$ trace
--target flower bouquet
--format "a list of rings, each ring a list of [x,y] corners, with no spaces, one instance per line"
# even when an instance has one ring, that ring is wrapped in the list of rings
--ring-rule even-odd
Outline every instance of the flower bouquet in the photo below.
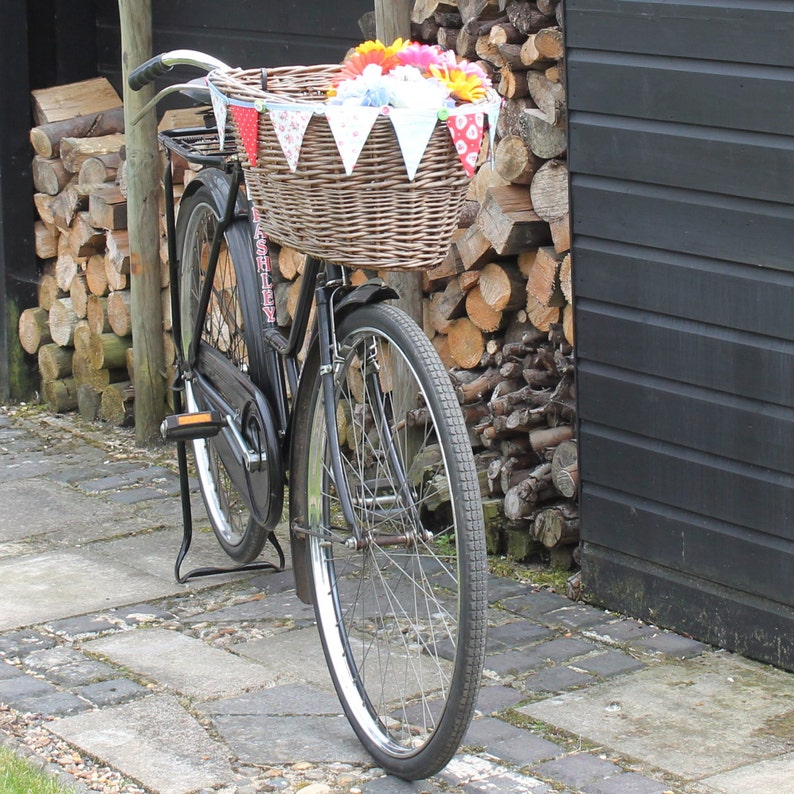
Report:
[[[482,69],[436,47],[399,40],[388,46],[374,40],[358,46],[342,64],[257,70],[219,70],[208,75],[219,129],[223,129],[229,111],[251,198],[260,215],[263,230],[277,240],[313,255],[353,267],[403,269],[430,268],[443,260],[468,188],[468,178],[474,173],[486,131],[493,137],[500,102]]]

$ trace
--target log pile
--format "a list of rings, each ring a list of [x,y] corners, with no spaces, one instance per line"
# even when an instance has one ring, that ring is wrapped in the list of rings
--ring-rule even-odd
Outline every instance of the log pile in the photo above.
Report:
[[[523,560],[543,549],[560,567],[569,567],[578,541],[578,474],[576,462],[571,272],[562,17],[559,0],[416,0],[412,14],[413,36],[429,44],[437,43],[484,67],[504,101],[493,152],[488,152],[471,184],[463,228],[458,229],[445,264],[425,274],[425,329],[450,370],[471,429],[489,527],[489,550]]]
[[[34,202],[39,219],[34,223],[36,253],[40,271],[37,306],[21,312],[18,337],[24,350],[37,357],[44,398],[54,412],[78,410],[85,419],[124,424],[132,422],[133,389],[131,384],[133,360],[130,307],[130,257],[126,197],[119,179],[123,170],[123,110],[117,93],[103,77],[86,81],[32,92],[35,126],[29,135],[33,149]],[[168,268],[161,268],[164,303],[168,305]],[[168,337],[164,348],[172,354],[166,366],[173,366],[173,344]]]

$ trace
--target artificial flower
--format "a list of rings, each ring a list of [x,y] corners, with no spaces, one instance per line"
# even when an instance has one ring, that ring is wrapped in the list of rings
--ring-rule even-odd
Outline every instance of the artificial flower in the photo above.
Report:
[[[429,69],[430,73],[448,88],[450,95],[454,98],[464,102],[476,102],[487,98],[487,88],[482,79],[479,75],[458,67],[431,65]]]
[[[428,45],[411,42],[396,53],[398,59],[401,65],[414,67],[422,71],[426,71],[431,64],[439,64],[443,62],[442,57],[443,52],[438,45]]]

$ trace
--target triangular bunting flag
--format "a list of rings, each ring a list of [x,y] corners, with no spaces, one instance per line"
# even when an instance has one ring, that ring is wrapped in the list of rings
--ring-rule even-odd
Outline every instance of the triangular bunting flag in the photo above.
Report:
[[[295,171],[298,163],[301,147],[306,130],[313,114],[312,110],[289,110],[269,109],[269,115],[275,131],[291,171]]]
[[[259,111],[254,107],[232,104],[231,107],[232,113],[250,163],[252,167],[257,167],[257,149],[258,127]]]
[[[495,157],[496,141],[495,141],[497,126],[501,108],[501,101],[497,103],[491,103],[487,111],[488,121],[489,145],[489,157],[492,170],[495,166]]]
[[[381,108],[371,107],[362,107],[328,106],[326,110],[326,115],[344,166],[347,175],[351,174],[360,155],[364,145],[374,124],[381,112]]]
[[[423,156],[438,120],[438,114],[436,110],[422,110],[390,108],[390,116],[400,147],[409,180],[413,181]]]
[[[481,145],[484,128],[484,115],[481,111],[468,114],[451,114],[447,120],[447,125],[457,152],[466,173],[470,178],[474,174]]]
[[[222,93],[215,89],[213,85],[209,82],[211,101],[219,138],[220,151],[223,151],[225,147],[225,138],[227,114],[227,105],[226,100]]]

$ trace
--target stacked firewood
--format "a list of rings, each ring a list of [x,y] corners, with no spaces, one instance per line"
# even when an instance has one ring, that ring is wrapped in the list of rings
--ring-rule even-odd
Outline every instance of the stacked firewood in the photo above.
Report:
[[[429,43],[437,43],[484,67],[504,101],[493,151],[484,153],[483,162],[472,182],[468,205],[445,264],[424,275],[426,331],[450,369],[469,425],[481,475],[490,550],[525,560],[543,549],[562,567],[569,566],[578,540],[577,473],[572,348],[573,340],[565,95],[564,85],[562,15],[559,0],[444,0],[416,0],[412,12],[413,36]]]
[[[44,398],[54,411],[78,410],[84,418],[120,424],[131,422],[134,396],[132,385],[133,356],[130,305],[130,257],[126,197],[122,178],[124,145],[122,101],[104,77],[32,92],[35,125],[29,137],[36,153],[32,164],[38,220],[34,224],[35,244],[40,270],[37,306],[21,312],[18,335],[24,351],[37,356]],[[164,263],[161,269],[164,312],[164,343],[168,367],[172,365],[175,349],[170,337],[168,270]]]

